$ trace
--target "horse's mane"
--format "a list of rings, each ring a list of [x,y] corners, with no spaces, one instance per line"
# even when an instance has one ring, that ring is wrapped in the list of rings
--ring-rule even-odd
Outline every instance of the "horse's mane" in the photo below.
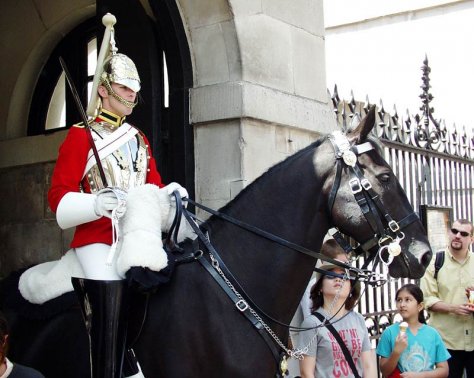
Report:
[[[289,156],[282,161],[269,168],[267,171],[257,178],[240,192],[234,199],[218,210],[224,212],[232,207],[235,202],[239,200],[241,196],[253,191],[256,186],[263,180],[274,173],[283,169],[308,151],[308,150],[315,149],[321,145],[323,141],[327,138],[328,134],[321,137],[306,147],[302,149],[294,154]],[[383,145],[379,138],[375,134],[371,133],[367,136],[367,140],[373,145],[375,149],[382,157],[384,156],[383,149]],[[350,133],[350,130],[347,130],[346,133]],[[213,216],[211,219],[215,217]]]
[[[320,146],[327,136],[328,135],[324,135],[317,140],[306,147],[300,150],[294,154],[287,157],[287,158],[271,167],[265,172],[246,187],[231,201],[223,207],[218,210],[221,211],[225,211],[231,208],[235,202],[239,200],[241,196],[253,191],[255,187],[269,176],[285,168],[295,160],[297,160],[300,156],[305,154],[309,150],[315,149]]]

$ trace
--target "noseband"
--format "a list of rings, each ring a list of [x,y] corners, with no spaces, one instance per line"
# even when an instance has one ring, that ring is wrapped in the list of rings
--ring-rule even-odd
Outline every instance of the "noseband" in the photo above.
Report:
[[[357,156],[367,152],[374,148],[371,142],[367,142],[352,146],[345,134],[339,131],[334,131],[328,138],[331,142],[334,148],[336,160],[336,174],[329,197],[329,213],[332,214],[332,212],[341,181],[343,163],[347,167],[351,176],[348,182],[351,191],[362,212],[374,234],[373,237],[359,244],[356,248],[352,248],[349,244],[342,236],[339,230],[332,235],[346,252],[354,251],[358,255],[369,250],[378,245],[380,257],[382,251],[386,250],[389,254],[388,260],[383,262],[389,265],[393,260],[393,258],[401,253],[400,242],[404,237],[404,233],[401,230],[419,219],[415,212],[396,222],[386,209],[379,196],[373,189],[372,185],[360,169]]]

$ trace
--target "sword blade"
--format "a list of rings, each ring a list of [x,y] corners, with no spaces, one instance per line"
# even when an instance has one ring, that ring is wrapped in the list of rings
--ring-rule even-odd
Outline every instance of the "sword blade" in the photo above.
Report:
[[[68,69],[65,62],[62,57],[59,57],[60,64],[65,74],[69,87],[71,91],[77,108],[80,114],[86,129],[86,133],[94,155],[99,171],[100,176],[104,187],[108,186],[104,170],[96,147],[92,136],[90,127],[87,115],[82,105],[80,98]]]

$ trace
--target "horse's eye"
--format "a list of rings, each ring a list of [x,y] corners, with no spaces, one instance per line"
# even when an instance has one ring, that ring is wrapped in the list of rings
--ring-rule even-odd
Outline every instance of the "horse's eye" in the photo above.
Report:
[[[389,182],[391,178],[391,177],[390,173],[383,173],[379,175],[378,176],[379,181],[384,182]]]

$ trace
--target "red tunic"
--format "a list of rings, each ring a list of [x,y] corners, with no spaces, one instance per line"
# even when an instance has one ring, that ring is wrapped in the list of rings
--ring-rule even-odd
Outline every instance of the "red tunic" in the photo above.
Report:
[[[57,161],[54,170],[52,178],[51,186],[48,193],[48,199],[51,210],[55,213],[60,201],[67,192],[80,192],[86,161],[90,147],[84,126],[73,126],[69,131],[64,141],[60,147]],[[71,248],[79,247],[93,243],[99,243],[112,244],[112,231],[111,220],[105,216],[97,220],[77,226],[71,244]],[[142,133],[150,156],[146,181],[148,183],[163,187],[160,174],[157,170],[155,160],[152,156],[148,141]],[[90,192],[88,187],[83,191]],[[104,121],[97,117],[96,121]]]

